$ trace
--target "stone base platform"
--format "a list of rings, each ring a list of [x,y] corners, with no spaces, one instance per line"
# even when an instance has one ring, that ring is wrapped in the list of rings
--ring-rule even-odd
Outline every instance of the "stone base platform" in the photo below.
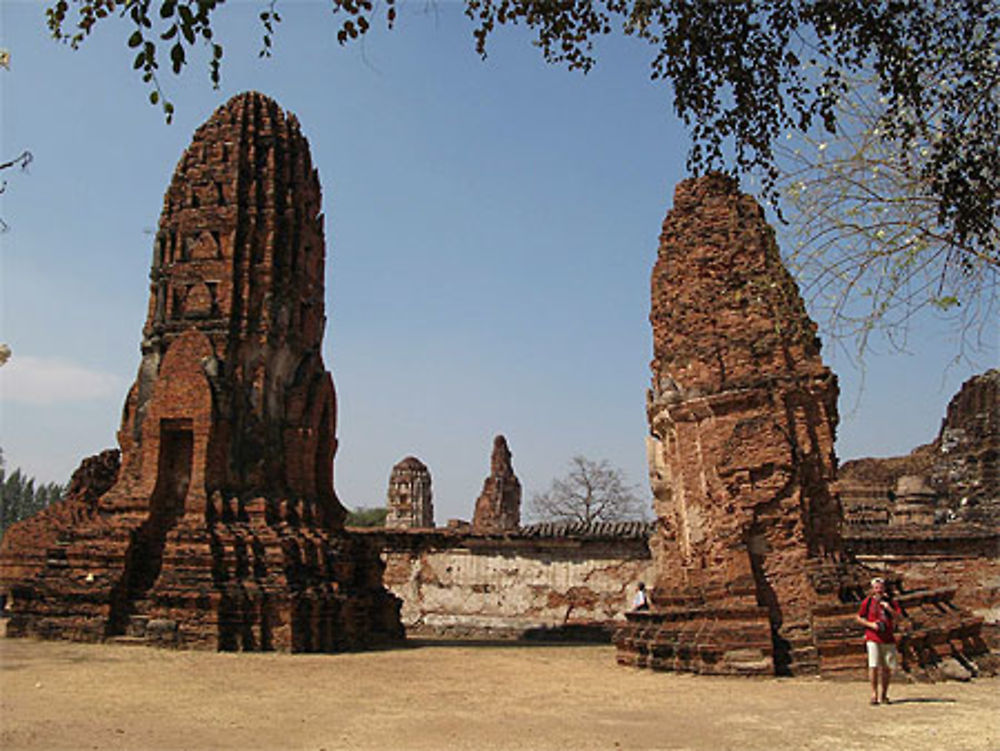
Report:
[[[614,634],[618,664],[656,670],[731,675],[817,674],[832,679],[866,679],[867,665],[861,630],[855,619],[859,602],[816,606],[807,624],[783,624],[783,634],[796,633],[793,644],[780,650],[790,656],[785,666],[776,658],[767,608],[658,607],[651,611],[627,613],[627,623]],[[935,681],[947,678],[966,678],[1000,673],[1000,660],[990,649],[982,633],[983,620],[953,603],[955,588],[904,592],[896,598],[904,614],[898,645],[901,670],[913,681]]]
[[[716,610],[708,608],[677,608],[652,611],[629,612],[626,624],[613,637],[617,650],[617,662],[621,665],[658,670],[720,675],[774,675],[774,664],[770,624],[766,608],[757,607]]]
[[[215,501],[210,521],[191,515],[183,516],[171,529],[158,529],[142,514],[117,514],[111,519],[99,516],[74,529],[61,529],[56,542],[46,550],[45,566],[10,586],[11,609],[7,635],[83,641],[122,639],[157,645],[225,650],[336,651],[369,648],[403,639],[399,616],[400,601],[382,586],[382,565],[378,549],[359,535],[325,529],[302,512],[308,505],[259,498],[248,501]]]

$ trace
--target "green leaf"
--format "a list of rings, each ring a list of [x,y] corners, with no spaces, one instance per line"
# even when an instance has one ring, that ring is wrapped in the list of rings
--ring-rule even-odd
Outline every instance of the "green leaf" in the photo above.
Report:
[[[128,47],[133,48],[137,47],[143,42],[143,36],[140,30],[136,30],[131,35],[128,40]]]
[[[179,74],[182,67],[185,62],[185,51],[182,45],[178,42],[172,46],[170,53],[173,71],[175,74]]]
[[[960,305],[958,298],[955,296],[944,296],[932,300],[932,304],[941,310],[945,311]]]

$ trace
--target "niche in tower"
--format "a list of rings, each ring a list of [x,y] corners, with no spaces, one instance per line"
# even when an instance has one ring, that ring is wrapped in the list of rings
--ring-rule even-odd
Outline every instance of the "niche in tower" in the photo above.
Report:
[[[190,484],[193,458],[193,437],[192,420],[188,418],[162,419],[160,429],[160,442],[156,485],[150,503],[152,517],[159,519],[168,520],[175,518],[183,513],[185,499]]]

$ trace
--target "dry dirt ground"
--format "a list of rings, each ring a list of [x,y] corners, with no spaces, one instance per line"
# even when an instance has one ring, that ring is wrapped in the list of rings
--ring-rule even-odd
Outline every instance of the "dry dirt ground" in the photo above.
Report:
[[[92,645],[0,639],[0,749],[500,749],[849,750],[879,751],[1000,750],[1000,679],[981,679],[968,684],[898,684],[893,705],[869,707],[865,685],[806,679],[733,679],[654,673],[616,667],[612,648],[599,646],[467,646],[432,644],[364,654],[315,655],[204,653],[111,645]]]

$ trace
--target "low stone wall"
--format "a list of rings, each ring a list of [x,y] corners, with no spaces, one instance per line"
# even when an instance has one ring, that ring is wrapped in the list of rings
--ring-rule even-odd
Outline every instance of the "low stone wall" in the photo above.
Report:
[[[623,620],[638,581],[649,581],[652,570],[645,523],[614,525],[575,532],[556,525],[523,528],[516,533],[491,535],[449,530],[356,530],[376,539],[386,563],[385,586],[403,601],[401,618],[409,636],[431,635],[464,638],[610,638],[611,630]]]

